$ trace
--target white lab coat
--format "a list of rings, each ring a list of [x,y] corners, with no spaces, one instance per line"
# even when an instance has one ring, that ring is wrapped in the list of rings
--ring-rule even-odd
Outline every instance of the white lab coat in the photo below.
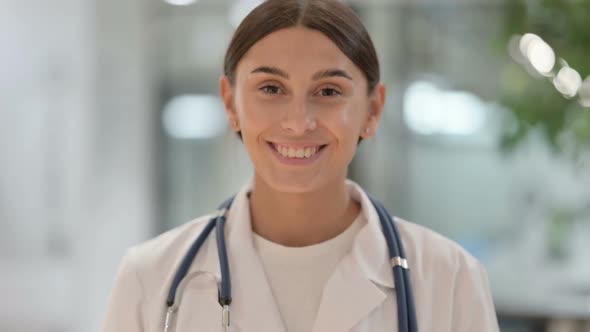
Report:
[[[499,330],[486,273],[481,264],[457,244],[421,226],[396,218],[408,258],[420,332],[490,332]],[[364,191],[355,183],[347,181],[351,194],[361,205],[368,223],[361,229],[354,242],[352,251],[340,262],[325,286],[312,332],[386,332],[397,331],[398,320],[395,288],[391,268],[388,262],[386,243],[381,232],[379,218]],[[167,293],[180,261],[211,216],[207,215],[183,225],[129,250],[122,262],[111,296],[102,332],[163,332]],[[251,188],[249,183],[239,192],[228,215],[226,226],[226,236],[232,284],[231,326],[235,332],[286,332],[260,260],[253,246],[247,193]],[[210,332],[221,331],[221,308],[218,302],[215,278],[219,280],[220,274],[215,237],[212,232],[191,266],[187,277],[179,289],[177,299],[180,303],[173,332],[205,331]]]

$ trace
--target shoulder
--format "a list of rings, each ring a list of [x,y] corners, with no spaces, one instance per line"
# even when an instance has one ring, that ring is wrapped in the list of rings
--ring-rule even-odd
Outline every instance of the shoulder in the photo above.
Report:
[[[442,272],[457,277],[461,272],[474,273],[480,273],[485,270],[480,262],[460,245],[454,241],[432,230],[425,227],[396,217],[395,220],[400,230],[402,241],[407,253],[411,268],[419,275],[428,275],[434,272],[438,274]]]
[[[418,315],[423,317],[422,321],[432,326],[426,330],[436,330],[441,326],[449,326],[443,330],[454,331],[499,331],[493,300],[486,271],[480,262],[457,243],[425,227],[397,218],[396,223],[399,227],[403,243],[407,252],[416,303],[420,309]],[[432,314],[425,319],[424,312]]]
[[[197,218],[191,221],[172,229],[144,242],[129,248],[123,260],[125,264],[132,265],[137,272],[142,284],[154,282],[160,282],[169,278],[170,273],[175,271],[175,268],[211,218],[213,214],[209,214]]]
[[[164,255],[171,250],[175,250],[176,247],[185,242],[194,240],[194,236],[199,234],[206,224],[211,218],[213,214],[208,214],[194,219],[188,222],[171,229],[131,248],[134,251],[138,253],[149,253],[151,254],[146,256]]]
[[[168,286],[179,262],[188,248],[204,227],[211,216],[207,215],[193,220],[133,247],[129,248],[119,265],[119,269],[112,288],[106,316],[103,323],[103,331],[121,330],[121,326],[127,328],[122,330],[138,331],[151,322],[146,317],[158,317],[153,313],[160,309],[160,305],[165,300]],[[144,299],[153,299],[148,302]]]

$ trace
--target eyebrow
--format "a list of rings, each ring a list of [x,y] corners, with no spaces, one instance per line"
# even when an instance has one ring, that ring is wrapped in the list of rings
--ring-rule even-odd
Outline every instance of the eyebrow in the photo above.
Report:
[[[312,78],[315,81],[323,78],[336,77],[342,77],[351,80],[353,80],[351,76],[346,71],[339,69],[333,68],[322,70],[313,75]],[[279,76],[289,80],[289,75],[284,71],[280,69],[275,67],[265,66],[261,66],[251,71],[252,74],[257,73],[264,73]]]
[[[320,71],[313,75],[312,79],[314,80],[318,80],[323,78],[336,77],[342,77],[351,80],[353,80],[351,76],[345,71],[340,69],[328,69]]]
[[[289,75],[281,69],[274,67],[265,66],[261,66],[253,70],[251,73],[263,73],[275,75],[282,77],[286,79],[289,79]]]

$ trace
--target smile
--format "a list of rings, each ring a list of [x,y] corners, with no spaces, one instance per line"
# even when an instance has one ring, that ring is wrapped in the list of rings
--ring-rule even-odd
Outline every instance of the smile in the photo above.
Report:
[[[309,160],[316,159],[317,155],[328,145],[320,145],[298,146],[292,146],[286,145],[270,142],[268,142],[271,147],[277,154],[279,156],[286,159],[297,160]]]

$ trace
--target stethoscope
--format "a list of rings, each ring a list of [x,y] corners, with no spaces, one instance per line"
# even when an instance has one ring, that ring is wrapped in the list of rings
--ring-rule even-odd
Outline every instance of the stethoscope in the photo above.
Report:
[[[218,285],[218,301],[222,308],[222,331],[230,332],[230,305],[232,301],[231,290],[231,280],[224,231],[227,214],[235,197],[231,197],[221,204],[217,212],[209,221],[203,230],[191,246],[180,264],[170,287],[166,303],[167,307],[164,326],[164,332],[169,332],[173,322],[173,317],[177,310],[175,303],[176,294],[180,284],[187,274],[191,265],[199,250],[211,232],[215,228],[221,275],[221,281]],[[408,263],[398,230],[391,216],[380,202],[369,196],[379,216],[383,234],[387,243],[390,260],[392,266],[396,292],[397,292],[398,322],[400,332],[418,332],[416,313],[409,273]]]

